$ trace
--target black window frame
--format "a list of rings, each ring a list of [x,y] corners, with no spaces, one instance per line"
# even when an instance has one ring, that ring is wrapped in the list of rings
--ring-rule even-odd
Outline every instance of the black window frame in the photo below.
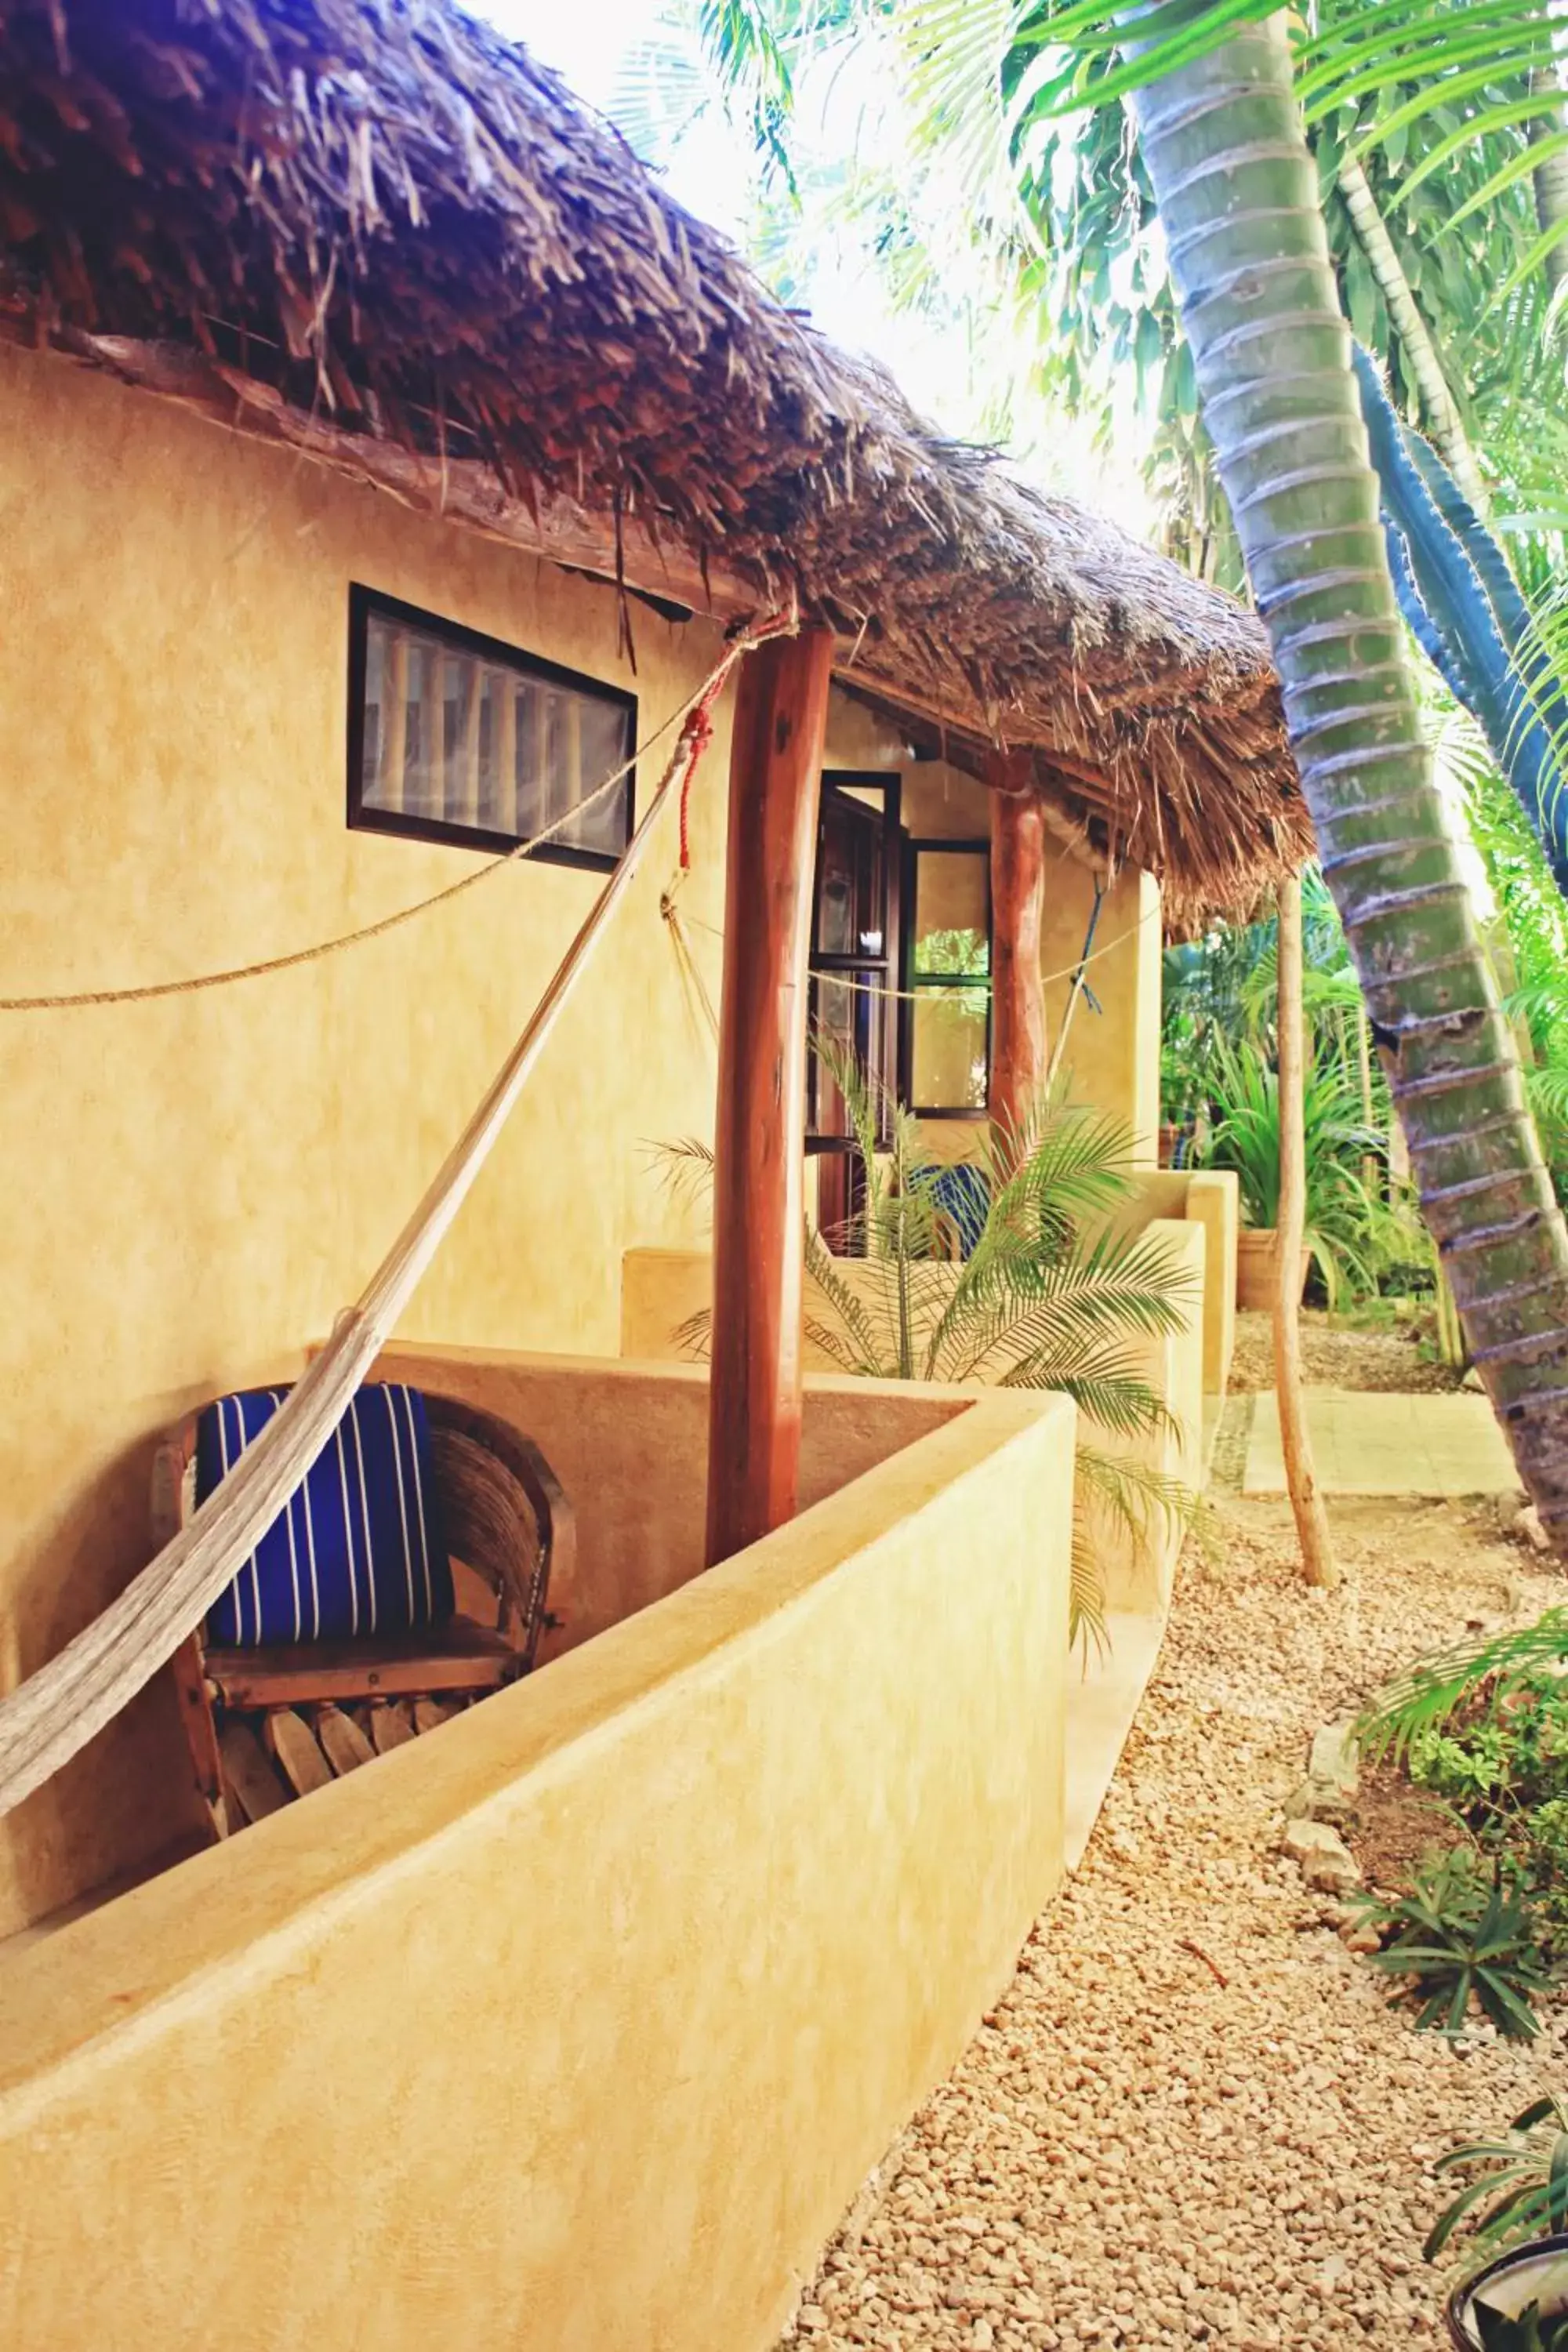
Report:
[[[824,769],[820,781],[823,798],[834,788],[872,788],[882,793],[886,896],[889,902],[882,951],[874,957],[860,950],[843,954],[819,951],[816,946],[821,879],[820,847],[814,857],[808,957],[808,1019],[816,1022],[820,979],[836,977],[890,992],[880,998],[880,1011],[872,1013],[883,1023],[886,1045],[886,1085],[898,1089],[902,1045],[895,992],[902,942],[902,887],[901,774],[898,770]],[[815,1129],[818,1076],[814,1062],[808,1065],[806,1156],[854,1153],[854,1138],[825,1135]],[[880,1120],[879,1145],[891,1146],[890,1118]]]
[[[993,1064],[994,1012],[994,925],[990,859],[991,844],[988,837],[906,837],[901,892],[902,927],[900,962],[900,1012],[898,1075],[899,1097],[910,1115],[921,1121],[983,1121],[986,1108],[923,1106],[913,1100],[913,1058],[916,999],[920,992],[984,985],[986,992],[986,1073],[988,1095]],[[917,974],[914,968],[914,941],[917,913],[918,862],[921,852],[969,854],[984,859],[988,970],[983,981],[975,974]]]
[[[493,853],[518,850],[522,837],[490,828],[381,808],[363,800],[363,761],[369,621],[377,617],[417,628],[451,647],[545,684],[569,688],[620,708],[627,715],[629,743],[637,743],[637,695],[358,583],[349,583],[347,820],[349,828]],[[616,871],[636,830],[637,775],[635,763],[625,779],[625,840],[618,853],[592,850],[552,841],[524,851],[527,859],[602,873]]]

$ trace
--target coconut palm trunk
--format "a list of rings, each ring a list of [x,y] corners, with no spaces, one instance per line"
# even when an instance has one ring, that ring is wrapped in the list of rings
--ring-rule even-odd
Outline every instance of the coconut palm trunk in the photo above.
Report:
[[[1553,233],[1555,239],[1543,256],[1543,268],[1553,292],[1568,280],[1568,151],[1556,146],[1555,141],[1568,124],[1568,79],[1561,67],[1537,68],[1531,76],[1531,89],[1548,101],[1548,108],[1531,133],[1531,143],[1542,152],[1532,174],[1538,224],[1543,236]]]
[[[1274,16],[1149,84],[1133,100],[1210,434],[1283,685],[1287,718],[1328,881],[1341,912],[1378,1042],[1385,1048],[1426,1216],[1442,1252],[1471,1350],[1544,1522],[1568,1549],[1568,1240],[1526,1108],[1512,1038],[1500,1013],[1433,778],[1379,523],[1377,496],[1310,154],[1295,95],[1284,17]]]

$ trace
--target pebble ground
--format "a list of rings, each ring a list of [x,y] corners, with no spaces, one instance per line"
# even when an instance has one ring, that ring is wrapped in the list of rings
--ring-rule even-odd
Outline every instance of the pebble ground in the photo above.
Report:
[[[1421,2241],[1446,2197],[1431,2160],[1454,2141],[1497,2127],[1542,2089],[1567,2082],[1563,2009],[1533,2046],[1417,2035],[1276,1846],[1310,1735],[1400,1664],[1463,1631],[1467,1614],[1533,1613],[1563,1593],[1481,1511],[1456,1504],[1345,1505],[1334,1516],[1347,1584],[1329,1596],[1301,1587],[1283,1505],[1224,1502],[1214,1559],[1184,1566],[1163,1659],[1081,1871],[1037,1925],[1012,1981],[970,2047],[868,2183],[805,2295],[785,2344],[999,2352],[1114,2352],[1203,2344],[1328,2352],[1442,2345],[1440,2279],[1421,2261]]]

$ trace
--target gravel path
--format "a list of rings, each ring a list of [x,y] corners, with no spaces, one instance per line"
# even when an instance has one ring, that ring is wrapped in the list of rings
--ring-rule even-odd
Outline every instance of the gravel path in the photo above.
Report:
[[[1096,2352],[1204,2344],[1333,2352],[1439,2345],[1438,2281],[1420,2262],[1420,2241],[1443,2200],[1429,2160],[1458,2138],[1497,2125],[1566,2071],[1563,2010],[1531,2048],[1482,2040],[1460,2051],[1414,2031],[1335,1933],[1326,1907],[1275,1853],[1283,1795],[1300,1778],[1308,1737],[1388,1670],[1458,1631],[1470,1612],[1534,1612],[1563,1594],[1484,1516],[1453,1504],[1348,1504],[1334,1510],[1335,1533],[1352,1580],[1335,1596],[1310,1594],[1297,1581],[1284,1506],[1226,1501],[1217,1567],[1184,1569],[1163,1657],[1080,1874],[1037,1926],[1010,1987],[951,2077],[931,2097],[865,2189],[805,2295],[787,2344]]]

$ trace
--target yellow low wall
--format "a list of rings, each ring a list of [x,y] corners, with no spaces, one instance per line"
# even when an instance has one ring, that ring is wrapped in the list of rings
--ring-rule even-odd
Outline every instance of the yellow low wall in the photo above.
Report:
[[[820,1430],[842,1409],[896,1451],[772,1537],[475,1710],[9,1959],[0,2073],[0,2206],[7,2217],[0,2333],[8,2352],[271,2352],[317,2342],[398,2352],[461,2346],[541,2352],[765,2352],[846,2201],[925,2091],[955,2060],[1060,1874],[1070,1405],[1005,1392],[925,1400],[856,1387],[841,1400],[813,1389]],[[540,1402],[549,1370],[486,1358],[461,1376],[465,1391],[501,1408],[524,1381]],[[623,1372],[622,1401],[654,1404],[700,1374]],[[434,1384],[458,1385],[453,1358],[401,1354]],[[699,1452],[666,1465],[660,1492],[703,1474]],[[627,1469],[606,1419],[607,1475]]]
[[[535,1438],[572,1500],[577,1524],[576,1572],[551,1586],[550,1609],[563,1622],[541,1645],[542,1658],[561,1654],[674,1590],[702,1570],[709,1393],[705,1374],[653,1360],[545,1356],[461,1348],[392,1346],[378,1360],[374,1377],[410,1381],[495,1412]],[[803,1418],[799,1502],[803,1510],[836,1492],[900,1447],[946,1424],[965,1404],[954,1391],[839,1381],[807,1390]]]
[[[1176,1332],[1132,1338],[1125,1352],[1165,1403],[1174,1423],[1151,1437],[1120,1438],[1095,1430],[1095,1443],[1103,1453],[1141,1462],[1194,1492],[1201,1486],[1204,1387],[1204,1338],[1202,1318],[1194,1312]],[[1100,1508],[1096,1548],[1104,1574],[1108,1603],[1114,1610],[1163,1613],[1168,1601],[1185,1531],[1180,1520],[1156,1510],[1137,1537]],[[1195,1297],[1205,1297],[1206,1227],[1199,1220],[1153,1219],[1143,1229],[1164,1244],[1176,1266],[1187,1276]]]
[[[1202,1170],[1141,1171],[1135,1177],[1133,1197],[1115,1222],[1121,1231],[1142,1231],[1154,1220],[1189,1220],[1202,1223],[1207,1235],[1205,1286],[1203,1389],[1205,1395],[1221,1398],[1226,1390],[1235,1341],[1236,1276],[1239,1219],[1238,1181],[1233,1171]]]
[[[1163,1338],[1131,1339],[1127,1349],[1175,1418],[1177,1427],[1148,1439],[1119,1440],[1096,1433],[1094,1442],[1109,1454],[1129,1455],[1194,1487],[1200,1481],[1207,1300],[1213,1286],[1206,1275],[1209,1225],[1205,1217],[1140,1218],[1137,1229],[1160,1236],[1206,1311],[1189,1316],[1181,1330]],[[711,1299],[711,1260],[707,1251],[638,1247],[625,1254],[622,1270],[622,1349],[625,1356],[643,1362],[678,1358],[677,1331]],[[1112,1607],[1144,1610],[1164,1607],[1184,1535],[1179,1523],[1156,1513],[1138,1538],[1112,1519],[1101,1518],[1099,1549]],[[852,1287],[872,1288],[879,1277],[864,1261],[838,1260],[838,1273]],[[934,1263],[920,1269],[922,1281],[938,1289],[956,1279],[956,1268]],[[825,1369],[832,1360],[807,1338],[804,1351],[808,1369]],[[808,1278],[807,1318],[814,1310]]]

